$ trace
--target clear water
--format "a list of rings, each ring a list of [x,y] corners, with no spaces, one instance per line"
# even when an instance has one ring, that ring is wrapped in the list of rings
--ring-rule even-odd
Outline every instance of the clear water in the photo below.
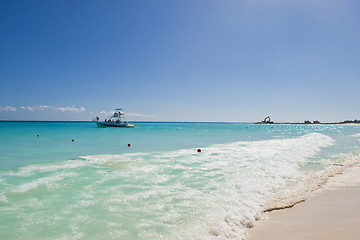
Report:
[[[0,122],[0,239],[222,239],[232,237],[242,238],[244,229],[252,224],[261,214],[265,200],[274,193],[292,187],[301,179],[314,172],[325,169],[331,163],[341,161],[345,156],[358,154],[360,146],[360,125],[259,125],[243,123],[136,123],[136,128],[97,128],[95,124],[90,122]]]

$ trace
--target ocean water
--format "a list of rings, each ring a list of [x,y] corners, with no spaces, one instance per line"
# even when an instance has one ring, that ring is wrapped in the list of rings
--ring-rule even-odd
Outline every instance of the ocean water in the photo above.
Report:
[[[136,123],[136,128],[98,128],[91,122],[0,122],[0,239],[230,239],[246,239],[246,232],[270,205],[282,206],[281,199],[289,199],[289,191],[295,202],[300,193],[318,184],[315,179],[324,178],[337,167],[351,165],[360,154],[360,125],[257,125],[249,123]]]

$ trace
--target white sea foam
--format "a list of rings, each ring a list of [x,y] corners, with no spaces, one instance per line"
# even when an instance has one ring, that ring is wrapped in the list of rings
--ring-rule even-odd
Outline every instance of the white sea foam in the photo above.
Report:
[[[77,160],[71,160],[63,162],[49,164],[45,164],[41,165],[39,164],[31,165],[19,168],[16,172],[7,173],[9,174],[7,175],[12,175],[25,177],[40,173],[47,172],[53,172],[63,170],[79,168],[84,166],[89,165],[88,163],[83,161]]]
[[[354,137],[360,137],[360,133],[356,133],[358,134],[351,135]]]
[[[65,184],[72,194],[64,204],[58,214],[63,218],[69,218],[76,222],[90,221],[86,224],[94,224],[89,220],[100,213],[105,215],[103,222],[109,235],[124,239],[138,238],[143,239],[209,239],[244,238],[245,229],[252,226],[261,215],[267,198],[304,178],[304,173],[298,168],[303,164],[308,163],[310,158],[315,156],[323,147],[331,146],[334,142],[332,138],[319,133],[312,133],[296,138],[256,141],[243,141],[224,144],[218,144],[203,148],[201,154],[194,149],[186,149],[174,151],[149,153],[131,153],[115,155],[96,155],[82,156],[76,160],[44,166],[38,165],[20,169],[15,177],[22,177],[26,174],[40,174],[38,178],[15,186],[11,193],[26,193],[42,186],[55,192]],[[112,221],[122,225],[130,225],[135,228],[131,232],[108,223]],[[56,199],[37,200],[39,205],[45,206]],[[71,231],[81,237],[81,229],[76,228]],[[131,235],[134,231],[139,234],[135,236]],[[76,184],[72,183],[75,178]]]
[[[360,156],[357,156],[357,158],[354,164],[345,166],[340,170],[342,174],[328,180],[324,188],[325,189],[337,189],[341,187],[349,187],[356,186],[360,185]]]
[[[245,229],[252,226],[261,215],[265,201],[265,197],[297,180],[302,179],[303,175],[298,168],[300,164],[305,163],[322,148],[333,144],[333,139],[320,133],[312,133],[302,137],[289,139],[248,142],[238,142],[215,145],[202,149],[202,153],[196,153],[196,149],[188,149],[161,153],[88,156],[81,158],[92,163],[110,165],[117,162],[125,163],[129,169],[128,176],[143,184],[150,184],[151,188],[142,187],[142,190],[130,195],[123,195],[121,201],[108,201],[108,207],[111,212],[122,211],[123,203],[128,203],[126,211],[143,211],[151,213],[156,212],[158,216],[148,220],[139,227],[157,226],[162,222],[188,222],[185,220],[181,220],[184,214],[188,214],[189,209],[194,209],[191,225],[185,227],[186,231],[178,229],[174,226],[174,235],[171,234],[170,239],[193,239],[214,238],[219,239],[232,237],[243,238]],[[159,237],[155,232],[143,231],[143,238],[153,238]],[[176,206],[168,205],[176,198],[180,201]],[[168,173],[172,171],[181,173],[174,176]],[[142,201],[140,207],[132,203]],[[115,187],[112,191],[116,192],[120,188]],[[167,184],[174,180],[172,185]],[[177,234],[182,231],[181,237]],[[157,199],[154,203],[152,199]]]
[[[5,195],[3,194],[5,193],[0,193],[0,202],[7,203],[8,201]]]
[[[66,173],[61,173],[54,175],[46,177],[39,178],[30,182],[22,184],[12,191],[14,192],[23,193],[37,188],[40,186],[44,186],[48,189],[54,188],[58,188],[61,186],[58,182],[65,179],[65,178],[76,177],[77,174],[73,172],[70,172]]]

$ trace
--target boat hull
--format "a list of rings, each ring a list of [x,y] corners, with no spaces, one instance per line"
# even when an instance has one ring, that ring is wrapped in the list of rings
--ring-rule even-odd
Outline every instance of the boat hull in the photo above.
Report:
[[[124,123],[108,122],[101,122],[97,121],[96,123],[98,127],[115,127],[126,128],[130,128],[134,127],[134,125],[130,123]]]

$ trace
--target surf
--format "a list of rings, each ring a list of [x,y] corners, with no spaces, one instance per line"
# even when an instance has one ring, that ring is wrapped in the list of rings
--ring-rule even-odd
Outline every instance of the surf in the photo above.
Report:
[[[103,236],[130,239],[162,238],[169,239],[190,239],[243,237],[247,228],[252,226],[266,208],[266,204],[276,193],[293,187],[308,175],[308,171],[302,171],[301,168],[315,160],[326,168],[325,161],[315,158],[322,150],[334,145],[335,139],[321,133],[310,133],[299,137],[253,141],[240,141],[210,145],[197,152],[197,148],[190,148],[167,151],[141,152],[113,154],[87,155],[56,163],[30,165],[2,174],[0,205],[3,210],[2,217],[20,216],[23,220],[10,226],[24,230],[17,233],[18,238],[25,237],[27,232],[31,232],[34,238],[42,236],[43,232],[37,230],[36,222],[41,220],[43,228],[52,230],[48,236],[52,238],[59,238],[79,234],[83,237],[96,238],[95,231]],[[61,229],[62,235],[57,231],[55,227]],[[105,218],[96,217],[101,213]],[[57,218],[50,218],[54,213]]]

